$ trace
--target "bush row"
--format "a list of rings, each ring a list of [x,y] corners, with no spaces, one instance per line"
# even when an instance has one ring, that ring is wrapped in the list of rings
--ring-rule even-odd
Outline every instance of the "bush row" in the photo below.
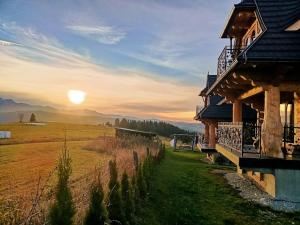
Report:
[[[137,224],[136,215],[138,213],[141,203],[146,200],[150,189],[150,181],[155,164],[159,164],[164,157],[165,151],[165,145],[161,144],[158,151],[155,155],[151,155],[151,151],[147,148],[147,156],[143,162],[139,162],[139,160],[137,152],[133,151],[133,156],[135,168],[135,173],[131,178],[125,171],[120,178],[118,175],[116,159],[109,162],[109,169],[110,179],[108,185],[109,189],[108,193],[104,194],[100,173],[97,174],[97,177],[91,185],[89,192],[90,197],[89,206],[86,212],[84,220],[84,225],[102,225],[106,224],[115,225],[133,225]],[[51,225],[70,225],[74,224],[75,206],[69,185],[69,179],[72,171],[71,166],[71,160],[66,146],[65,146],[61,155],[58,166],[58,179],[55,202],[51,206],[49,212],[49,221]]]

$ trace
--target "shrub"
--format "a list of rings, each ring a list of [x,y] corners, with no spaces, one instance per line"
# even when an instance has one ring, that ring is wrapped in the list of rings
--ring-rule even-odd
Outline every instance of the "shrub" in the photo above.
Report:
[[[100,174],[97,179],[91,186],[90,195],[90,199],[89,208],[86,214],[86,216],[84,222],[85,225],[104,225],[106,220],[107,216],[106,210],[103,204],[104,194],[102,186],[100,179]]]
[[[131,185],[130,185],[128,176],[126,172],[124,172],[122,176],[121,185],[121,193],[123,205],[123,209],[125,217],[127,224],[128,224],[132,225],[133,223],[134,214],[132,213],[134,212],[133,208],[132,190]]]
[[[30,122],[36,122],[36,116],[33,112],[30,117]]]
[[[147,191],[146,185],[143,173],[143,167],[141,163],[138,168],[137,179],[137,185],[139,197],[143,199],[144,198],[146,197]]]
[[[51,206],[49,215],[50,223],[52,225],[69,225],[73,224],[73,218],[75,211],[74,203],[72,199],[71,191],[69,187],[69,179],[72,171],[71,166],[71,159],[69,155],[69,150],[67,149],[66,140],[60,157],[58,167],[58,182],[56,192],[56,199],[55,203]]]
[[[132,197],[134,205],[133,206],[133,212],[135,213],[137,211],[139,202],[139,192],[137,184],[136,177],[134,174],[132,177],[131,183],[132,191]]]
[[[124,221],[124,215],[122,209],[122,205],[120,191],[120,185],[118,181],[118,175],[117,170],[116,163],[115,159],[113,162],[112,159],[109,163],[110,178],[109,185],[108,205],[107,207],[109,219],[111,220],[113,225],[116,224],[125,224]]]

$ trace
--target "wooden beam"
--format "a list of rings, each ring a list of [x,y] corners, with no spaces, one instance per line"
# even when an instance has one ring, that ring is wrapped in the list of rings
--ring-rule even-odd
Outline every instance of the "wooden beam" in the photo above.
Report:
[[[279,87],[280,91],[293,92],[299,92],[300,88],[300,84],[295,82],[296,83],[283,83],[279,85]]]
[[[238,99],[239,100],[243,100],[258,94],[264,91],[263,87],[255,87],[253,88],[248,91],[247,91],[239,96]]]

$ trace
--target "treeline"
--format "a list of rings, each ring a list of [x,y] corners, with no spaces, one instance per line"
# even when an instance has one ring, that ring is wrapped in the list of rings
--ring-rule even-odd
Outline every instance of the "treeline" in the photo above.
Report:
[[[116,118],[114,126],[118,127],[143,131],[152,132],[165,137],[169,137],[173,134],[190,134],[190,132],[186,130],[180,128],[169,123],[164,122],[160,121],[143,120],[143,121],[132,120],[128,120],[124,118],[120,120],[120,119]]]

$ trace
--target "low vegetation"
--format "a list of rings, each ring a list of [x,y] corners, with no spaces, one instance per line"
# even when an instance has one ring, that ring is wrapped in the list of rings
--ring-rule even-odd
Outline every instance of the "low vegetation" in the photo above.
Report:
[[[98,221],[108,218],[110,221],[119,220],[110,214],[105,214],[109,204],[108,197],[111,192],[108,185],[110,178],[109,162],[114,165],[117,172],[117,182],[120,184],[118,192],[120,195],[122,212],[123,210],[123,200],[124,196],[122,191],[126,182],[120,183],[124,174],[127,174],[129,186],[127,186],[131,193],[129,196],[133,199],[135,187],[132,184],[137,172],[135,158],[137,158],[141,166],[149,153],[153,156],[158,156],[158,142],[154,142],[144,138],[138,138],[117,139],[112,136],[103,135],[100,137],[93,138],[90,140],[67,141],[67,148],[62,141],[50,142],[15,144],[4,145],[0,146],[1,161],[0,166],[2,178],[0,182],[1,195],[0,204],[0,224],[44,224],[45,221],[52,222],[49,224],[90,224],[94,218],[93,207],[103,205],[104,209],[100,217],[96,215]],[[68,148],[68,156],[62,154],[60,149]],[[99,177],[103,186],[99,187],[99,182],[95,181],[95,177]],[[125,220],[129,219],[128,214],[124,210],[124,216]],[[55,161],[60,153],[61,156],[59,161]],[[12,178],[17,176],[17,182]],[[70,162],[72,169],[68,166]],[[39,133],[43,136],[46,133]],[[88,208],[92,213],[87,212]],[[71,203],[66,206],[66,202]],[[65,160],[70,158],[72,161]],[[100,194],[103,190],[103,196]],[[105,202],[99,203],[105,199]]]
[[[141,205],[137,224],[142,225],[172,225],[176,224],[185,225],[272,225],[300,225],[300,213],[291,214],[276,212],[268,208],[257,205],[241,198],[226,182],[222,176],[211,172],[216,169],[227,170],[231,168],[214,165],[210,165],[200,159],[206,157],[202,154],[189,152],[174,152],[170,150],[166,152],[165,160],[158,166],[154,168],[153,176],[150,180],[150,191],[148,200]]]
[[[12,138],[8,139],[0,139],[0,145],[15,144],[33,143],[52,142],[63,142],[65,134],[66,132],[67,136],[68,142],[73,141],[93,140],[99,137],[108,136],[114,136],[114,129],[112,128],[101,125],[98,126],[94,125],[74,124],[62,123],[54,123],[50,123],[33,125],[29,123],[20,123],[0,124],[0,130],[7,130],[11,131]]]

